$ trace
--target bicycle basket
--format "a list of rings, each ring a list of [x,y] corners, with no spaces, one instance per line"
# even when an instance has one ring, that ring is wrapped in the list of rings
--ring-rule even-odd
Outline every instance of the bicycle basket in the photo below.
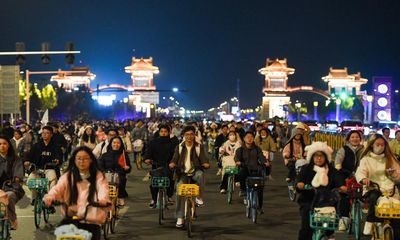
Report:
[[[38,178],[34,179],[30,179],[27,184],[29,189],[38,190],[42,190],[47,189],[48,185],[48,179],[46,178]]]
[[[168,177],[152,177],[151,184],[152,187],[157,188],[168,188],[170,185],[170,181]]]
[[[394,219],[400,219],[400,204],[396,203],[383,203],[383,204],[379,206],[375,206],[375,216],[379,218]]]
[[[178,194],[179,196],[188,197],[192,197],[199,196],[199,186],[195,184],[181,184],[178,189]]]
[[[3,219],[7,217],[7,205],[3,203],[0,203],[0,219]]]
[[[114,185],[109,185],[109,197],[112,198],[116,198],[117,196],[117,187]]]
[[[224,170],[225,174],[231,175],[235,175],[239,173],[239,168],[235,167],[225,167]]]
[[[246,182],[246,186],[250,188],[259,187],[263,187],[264,185],[264,177],[247,177]]]
[[[339,220],[339,216],[335,213],[321,213],[313,211],[310,211],[310,227],[313,229],[325,230],[329,230],[333,231],[337,229],[338,227]]]

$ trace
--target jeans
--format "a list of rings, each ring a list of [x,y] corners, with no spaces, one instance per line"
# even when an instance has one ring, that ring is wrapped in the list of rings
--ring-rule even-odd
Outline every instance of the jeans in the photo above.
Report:
[[[202,170],[196,170],[191,178],[192,178],[193,181],[199,185],[200,189],[200,196],[198,197],[202,198],[202,194],[204,191],[204,187],[205,183],[204,179],[203,172]],[[184,197],[180,197],[177,192],[176,197],[176,218],[183,218],[184,216]],[[186,176],[181,176],[179,180],[176,185],[176,189],[178,190],[180,185],[184,183],[186,183]]]

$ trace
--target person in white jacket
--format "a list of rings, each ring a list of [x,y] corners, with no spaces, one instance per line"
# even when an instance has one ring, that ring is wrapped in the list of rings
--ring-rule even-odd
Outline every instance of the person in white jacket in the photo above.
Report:
[[[379,197],[381,196],[383,192],[392,192],[394,189],[394,183],[386,171],[387,167],[391,165],[391,161],[397,161],[391,151],[387,140],[380,134],[373,134],[370,138],[365,150],[361,156],[360,164],[355,174],[356,180],[364,185],[369,186],[373,182],[377,183],[380,187],[380,191],[376,189],[368,190],[367,197],[369,205],[367,217],[364,229],[364,235],[371,235],[372,223],[381,221],[375,217],[375,206]],[[399,197],[397,193],[396,197]]]

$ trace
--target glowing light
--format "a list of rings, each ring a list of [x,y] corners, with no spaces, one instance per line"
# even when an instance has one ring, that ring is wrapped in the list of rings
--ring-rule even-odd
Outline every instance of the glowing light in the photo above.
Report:
[[[387,93],[388,89],[388,86],[385,84],[380,84],[378,87],[378,92],[382,94],[383,94]]]
[[[313,104],[314,107],[318,107],[318,103],[319,105],[318,101],[314,101]]]
[[[387,115],[386,111],[382,110],[377,113],[377,117],[381,120],[386,120],[388,116]]]
[[[174,92],[178,92],[179,90],[179,89],[175,87],[171,90]]]
[[[97,96],[92,96],[93,99],[98,101],[99,104],[105,106],[111,106],[114,100],[115,102],[116,98],[116,95],[114,94],[107,96],[98,96],[98,99]]]
[[[368,95],[367,97],[367,101],[370,102],[374,101],[373,100],[373,96],[372,95]]]
[[[380,107],[384,107],[387,106],[388,102],[386,98],[385,98],[382,97],[378,99],[378,102],[377,102]]]
[[[346,92],[342,92],[340,95],[340,98],[343,100],[347,99],[347,97],[348,97]]]

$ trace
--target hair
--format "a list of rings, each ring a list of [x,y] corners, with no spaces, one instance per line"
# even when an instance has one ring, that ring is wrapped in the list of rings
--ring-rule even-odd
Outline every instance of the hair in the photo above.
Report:
[[[16,129],[14,132],[14,133],[18,133],[19,135],[23,136],[23,134],[21,130],[20,129]]]
[[[306,145],[304,141],[304,138],[302,134],[298,133],[297,133],[293,135],[285,145],[285,146],[289,144],[290,150],[290,158],[294,157],[293,156],[293,148],[294,148],[293,144],[293,140],[294,140],[296,135],[300,135],[301,136],[300,141],[302,146],[303,154],[304,154],[305,149]]]
[[[45,130],[49,130],[47,131],[51,132],[52,135],[54,131],[53,132],[53,127],[47,125],[43,127],[42,126],[42,131]]]
[[[385,128],[382,128],[382,133],[387,130],[391,131],[389,130],[391,129],[387,127],[383,127]]]
[[[9,147],[6,154],[6,157],[8,157],[12,159],[15,159],[16,157],[17,156],[15,151],[11,143],[11,140],[7,137],[3,135],[0,135],[0,139],[2,139],[6,141]]]
[[[75,159],[78,152],[83,151],[87,153],[92,161],[89,168],[90,177],[88,179],[89,183],[89,192],[87,200],[89,203],[93,203],[95,201],[94,197],[97,192],[96,186],[97,174],[99,170],[98,165],[96,158],[92,152],[89,147],[83,146],[79,146],[81,147],[76,148],[72,154],[69,160],[69,164],[67,170],[69,194],[69,200],[68,204],[76,204],[78,197],[78,189],[76,183],[82,181],[79,170],[75,163]],[[104,173],[103,176],[104,178]]]
[[[385,148],[384,153],[387,159],[387,164],[389,163],[388,167],[391,167],[391,163],[395,161],[396,163],[397,161],[395,155],[394,155],[389,146],[389,144],[387,140],[382,136],[384,135],[378,134],[377,133],[372,135],[371,136],[367,144],[367,145],[360,158],[361,159],[365,156],[371,152],[373,152],[373,144],[374,144],[376,140],[381,139],[383,140],[385,144]]]
[[[90,127],[86,127],[84,132],[82,136],[82,140],[85,142],[89,142],[89,138],[91,143],[95,143],[96,141],[96,134],[93,128],[90,125]],[[93,129],[92,130],[91,136],[90,134],[89,136],[86,132],[86,130],[89,128]]]
[[[244,138],[245,137],[249,134],[253,136],[254,137],[255,137],[254,133],[252,131],[249,131],[245,132]]]
[[[111,138],[107,147],[107,152],[113,151],[112,150],[112,143],[114,139],[119,139],[121,143],[121,146],[119,150],[121,152],[123,152],[125,149],[124,143],[121,137],[117,136]]]
[[[170,131],[170,126],[166,124],[161,124],[158,126],[159,130],[164,129],[166,129],[169,133]]]
[[[108,135],[110,131],[112,131],[116,132],[117,136],[118,135],[118,131],[116,129],[112,128],[108,129],[104,132]]]
[[[221,126],[221,129],[225,128],[225,127],[229,129],[228,125],[224,124]]]
[[[267,137],[271,135],[271,133],[268,128],[263,128],[259,130],[258,140],[261,142],[262,141],[261,132],[261,131],[265,131],[267,133]]]
[[[399,132],[400,134],[400,130],[398,130],[395,132],[395,137]]]
[[[189,126],[185,126],[182,131],[182,135],[186,133],[186,132],[193,131],[195,133],[196,132],[195,128],[191,125],[187,125]]]
[[[358,130],[351,130],[346,136],[345,140],[348,141],[349,141],[350,138],[353,133],[359,134],[358,135],[361,140],[362,139],[362,135],[360,131]]]

